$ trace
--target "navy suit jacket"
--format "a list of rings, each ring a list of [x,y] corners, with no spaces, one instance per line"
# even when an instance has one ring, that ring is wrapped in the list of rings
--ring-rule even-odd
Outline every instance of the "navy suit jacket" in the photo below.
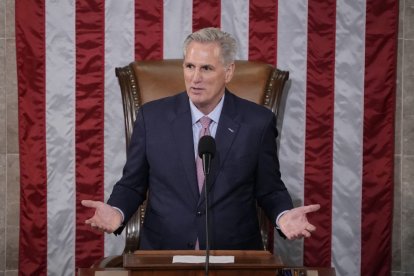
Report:
[[[205,248],[205,192],[199,194],[197,181],[190,106],[186,92],[174,96],[147,103],[139,109],[122,178],[117,182],[107,203],[121,209],[127,222],[148,195],[148,203],[143,227],[140,234],[140,249],[193,249],[198,237],[201,249]],[[262,249],[262,244],[256,209],[256,202],[262,207],[271,221],[275,223],[278,213],[292,208],[292,202],[288,192],[280,177],[279,166],[276,151],[276,119],[273,113],[264,107],[240,98],[226,90],[223,107],[215,136],[217,149],[208,180],[208,191],[211,249]],[[123,231],[121,227],[117,232]]]

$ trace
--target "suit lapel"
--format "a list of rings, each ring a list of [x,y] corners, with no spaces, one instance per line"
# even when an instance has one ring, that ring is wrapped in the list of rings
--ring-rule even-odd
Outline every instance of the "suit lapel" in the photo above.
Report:
[[[218,126],[215,138],[216,142],[216,154],[212,161],[211,166],[211,172],[208,178],[208,191],[212,188],[218,175],[222,169],[227,157],[228,153],[232,146],[234,140],[237,135],[240,125],[235,119],[236,114],[237,115],[234,95],[226,91],[226,95],[224,101],[223,107]],[[203,203],[205,199],[205,191],[203,188],[198,205]]]
[[[193,196],[195,201],[198,201],[199,195],[196,172],[195,158],[193,138],[192,127],[191,113],[188,100],[188,98],[185,94],[177,98],[177,102],[175,116],[171,121],[172,132],[173,132],[175,142],[177,146],[177,150],[185,172],[191,193]]]

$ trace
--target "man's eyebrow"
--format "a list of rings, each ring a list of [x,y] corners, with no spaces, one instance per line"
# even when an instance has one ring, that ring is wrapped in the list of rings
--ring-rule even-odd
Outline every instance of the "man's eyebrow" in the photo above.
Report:
[[[198,67],[202,68],[214,68],[214,65],[210,64],[203,64]],[[195,66],[195,64],[191,62],[184,62],[184,65],[191,65]]]

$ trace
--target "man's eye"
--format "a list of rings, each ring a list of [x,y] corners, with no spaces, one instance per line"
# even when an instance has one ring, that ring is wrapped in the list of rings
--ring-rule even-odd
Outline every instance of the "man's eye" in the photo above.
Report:
[[[191,69],[195,67],[191,64],[187,64],[186,67],[187,68]]]
[[[203,65],[202,70],[206,71],[210,71],[213,69],[209,66],[204,66]]]

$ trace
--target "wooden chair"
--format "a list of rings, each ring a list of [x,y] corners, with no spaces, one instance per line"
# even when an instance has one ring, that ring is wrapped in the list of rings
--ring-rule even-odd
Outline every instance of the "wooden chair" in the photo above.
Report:
[[[176,94],[185,90],[183,74],[182,60],[162,60],[158,61],[136,61],[131,63],[127,66],[120,68],[116,68],[116,72],[121,90],[123,102],[125,128],[126,146],[129,145],[134,123],[138,109],[144,104],[151,101]],[[285,71],[281,71],[268,64],[258,62],[242,61],[235,61],[236,67],[232,81],[226,86],[230,91],[240,97],[268,107],[277,115],[284,86],[289,77],[289,73]],[[130,220],[125,228],[126,232],[126,242],[124,253],[131,253],[139,248],[139,233],[145,218],[145,210],[146,204],[144,203]],[[264,250],[273,251],[273,227],[259,207],[258,210],[259,222],[260,224]],[[115,266],[122,266],[122,258],[113,258],[101,263],[99,266],[110,267]]]

